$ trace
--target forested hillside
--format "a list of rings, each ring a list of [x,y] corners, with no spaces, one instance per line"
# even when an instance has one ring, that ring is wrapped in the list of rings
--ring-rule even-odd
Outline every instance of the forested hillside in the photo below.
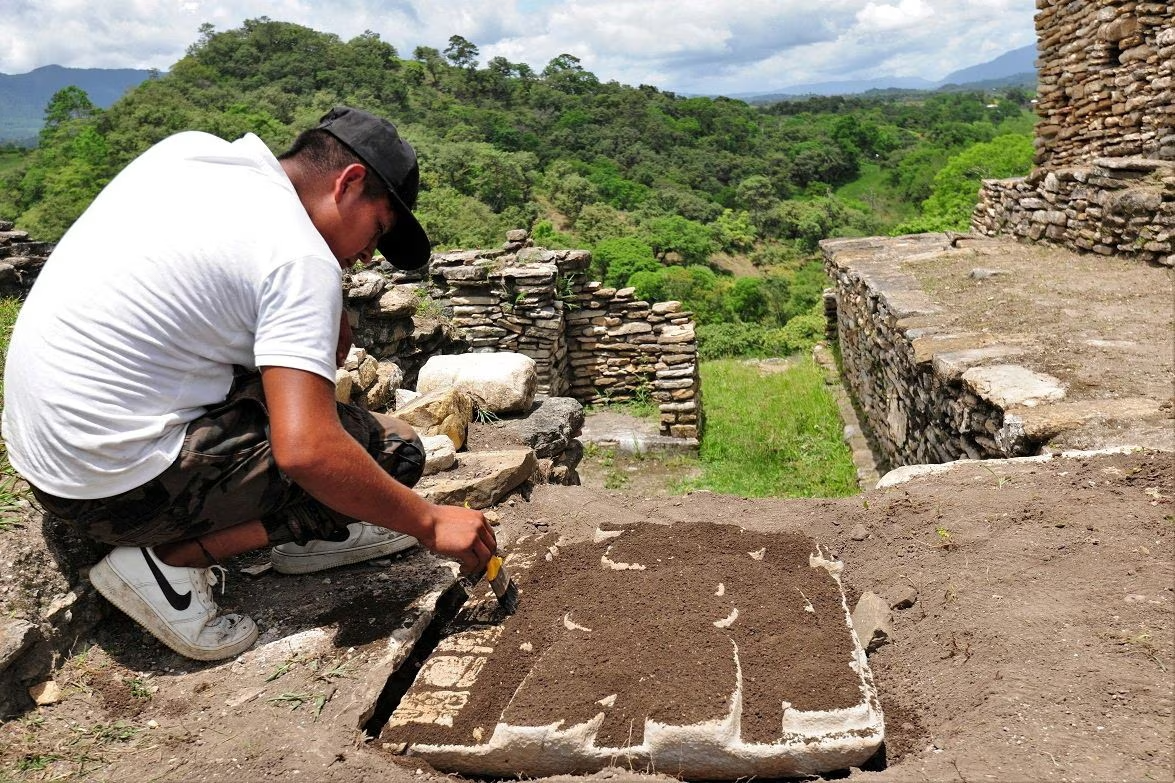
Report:
[[[83,69],[50,65],[38,68],[30,72],[16,75],[0,74],[0,142],[15,146],[32,146],[42,125],[42,112],[49,99],[57,90],[69,85],[77,86],[86,91],[92,102],[101,107],[109,107],[131,87],[152,76],[153,72],[147,70],[125,69]]]
[[[1016,87],[1001,94],[925,93],[897,98],[827,97],[757,106],[729,99],[686,98],[645,85],[636,87],[601,81],[566,53],[539,70],[498,57],[482,64],[476,45],[455,35],[443,51],[420,46],[406,58],[372,32],[347,41],[295,25],[261,18],[222,33],[205,24],[200,37],[166,75],[140,84],[106,111],[95,107],[83,91],[70,87],[52,97],[36,151],[0,156],[0,213],[41,239],[57,239],[117,170],[152,143],[183,129],[201,129],[229,138],[253,131],[278,152],[334,104],[350,104],[391,118],[419,151],[422,170],[420,217],[438,248],[497,246],[509,228],[530,227],[539,245],[586,247],[594,252],[597,276],[612,286],[635,285],[644,297],[684,300],[704,326],[704,347],[709,354],[782,351],[822,330],[818,299],[825,282],[813,251],[820,238],[965,227],[981,178],[1024,174],[1032,163],[1030,94]]]

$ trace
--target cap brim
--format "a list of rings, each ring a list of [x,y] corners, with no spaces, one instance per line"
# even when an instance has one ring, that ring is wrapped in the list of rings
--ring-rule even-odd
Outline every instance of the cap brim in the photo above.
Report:
[[[401,269],[414,270],[426,265],[431,257],[431,245],[426,233],[412,212],[391,188],[388,193],[392,196],[396,209],[396,221],[393,229],[381,237],[376,247],[388,262]]]

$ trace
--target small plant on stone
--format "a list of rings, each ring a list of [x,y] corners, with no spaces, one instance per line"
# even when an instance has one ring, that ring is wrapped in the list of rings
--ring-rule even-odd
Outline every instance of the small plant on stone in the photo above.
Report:
[[[265,682],[271,682],[278,679],[291,671],[298,662],[297,656],[287,660],[278,665],[272,673],[266,678]]]
[[[653,398],[653,387],[647,378],[634,388],[632,401],[630,405],[632,414],[642,418],[659,416],[659,406]]]
[[[312,704],[314,708],[314,718],[316,722],[330,697],[324,693],[301,693],[287,692],[267,700],[270,704],[276,704],[289,705],[291,711],[297,710],[304,704]]]
[[[484,424],[495,424],[501,421],[501,417],[489,410],[481,406],[476,406],[474,413],[474,419],[478,422]]]
[[[563,303],[565,310],[572,311],[579,309],[579,304],[575,292],[575,280],[578,276],[578,273],[572,273],[558,279],[556,298]]]
[[[432,298],[427,288],[422,286],[414,290],[418,300],[416,314],[421,317],[434,320],[445,320],[444,310],[441,304]]]

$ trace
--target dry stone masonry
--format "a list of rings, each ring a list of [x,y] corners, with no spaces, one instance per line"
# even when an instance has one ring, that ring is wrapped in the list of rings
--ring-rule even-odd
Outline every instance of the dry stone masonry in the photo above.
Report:
[[[1037,0],[1039,94],[1035,170],[1026,178],[985,181],[971,222],[975,231],[989,235],[1008,234],[1028,239],[1051,241],[1080,251],[1123,256],[1175,267],[1175,105],[1172,88],[1175,36],[1170,3],[1105,0],[1083,3]]]
[[[616,290],[586,280],[591,255],[584,250],[550,250],[532,246],[525,231],[511,231],[504,245],[496,249],[455,251],[433,255],[426,274],[362,272],[351,276],[345,284],[348,304],[353,313],[356,342],[374,356],[395,356],[409,384],[413,383],[424,360],[434,353],[513,352],[528,356],[536,362],[539,396],[568,396],[585,403],[651,400],[659,406],[661,435],[695,442],[701,433],[700,380],[693,318],[678,302],[650,303],[637,299],[633,288]]]
[[[1077,449],[1141,446],[1170,450],[1175,448],[1171,387],[1175,326],[1170,271],[1120,258],[1103,259],[1086,265],[1105,272],[1102,279],[1079,268],[1081,257],[1068,250],[944,234],[824,240],[821,245],[836,294],[825,302],[839,342],[844,382],[860,411],[860,421],[884,470],[906,465],[1038,455],[1046,448]]]
[[[1171,449],[1170,389],[1109,372],[1108,386],[1093,392],[1088,381],[1098,374],[1082,367],[1127,365],[1127,358],[1096,354],[1131,350],[1153,352],[1154,367],[1170,373],[1170,324],[1159,335],[1139,335],[1111,316],[1129,310],[1117,302],[1082,319],[1062,352],[1070,361],[1045,361],[1031,330],[1016,333],[1000,322],[998,300],[1026,296],[1007,284],[989,284],[987,300],[997,302],[981,329],[959,330],[941,300],[942,286],[933,299],[912,272],[919,265],[945,263],[960,252],[987,253],[971,237],[924,235],[889,239],[823,241],[827,269],[837,284],[825,301],[829,324],[840,344],[845,378],[879,459],[892,466],[1033,454],[1058,438],[1092,446],[1131,442]],[[1169,313],[1169,279],[1144,275],[1149,266],[1175,266],[1175,109],[1172,87],[1175,38],[1171,3],[1107,0],[1086,3],[1037,0],[1039,100],[1034,172],[1023,178],[985,181],[971,222],[975,233],[1051,243],[1098,258],[1119,289],[1138,276],[1134,305]],[[1067,281],[1064,268],[1027,268],[1038,262],[1015,259],[1022,282],[1054,276],[1054,305]],[[977,281],[1009,271],[975,268],[969,276]],[[1078,384],[1063,383],[1054,373],[1076,374]],[[1075,255],[1067,268],[1075,274],[1084,263]],[[947,287],[967,291],[965,283],[951,280]]]
[[[649,303],[636,299],[634,288],[612,289],[593,281],[578,294],[580,308],[570,314],[568,321],[571,332],[571,396],[592,403],[650,398],[658,404],[661,415],[661,435],[696,440],[700,432],[700,382],[698,372],[696,338],[691,314],[681,310],[678,302]]]
[[[0,297],[23,297],[28,291],[47,259],[54,246],[50,243],[30,240],[26,231],[16,229],[11,221],[0,220]]]
[[[864,425],[880,459],[885,467],[1033,454],[1038,444],[1026,442],[1017,426],[1005,427],[1003,410],[962,382],[960,371],[936,372],[932,355],[926,350],[937,330],[931,325],[941,310],[922,290],[915,277],[901,272],[899,258],[908,255],[945,250],[949,245],[943,234],[927,234],[891,239],[827,240],[821,243],[829,273],[836,282],[835,306],[826,310],[837,333],[846,384],[861,411]]]

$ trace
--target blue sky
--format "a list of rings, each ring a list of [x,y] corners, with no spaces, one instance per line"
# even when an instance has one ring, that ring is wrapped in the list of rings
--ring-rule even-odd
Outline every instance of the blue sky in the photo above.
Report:
[[[459,34],[479,46],[481,64],[498,55],[540,69],[561,52],[579,56],[584,67],[602,79],[695,94],[766,92],[796,83],[917,76],[932,80],[1034,42],[1034,0],[431,0],[102,0],[4,0],[3,24],[0,28],[0,73],[19,74],[47,64],[81,67],[169,68],[197,38],[199,25],[209,21],[218,30],[233,29],[246,19],[266,16],[349,38],[370,29],[408,58],[420,44],[444,50],[450,35]]]

